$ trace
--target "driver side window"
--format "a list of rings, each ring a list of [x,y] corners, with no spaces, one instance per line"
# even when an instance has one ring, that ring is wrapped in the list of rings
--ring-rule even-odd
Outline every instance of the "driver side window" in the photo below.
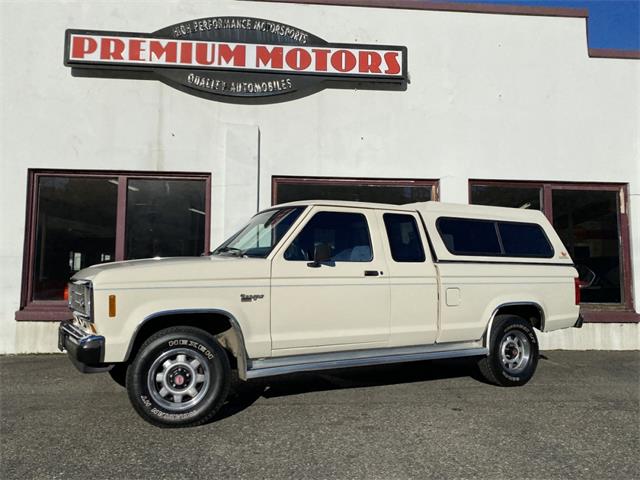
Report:
[[[340,262],[369,262],[373,259],[371,242],[366,218],[363,214],[342,212],[320,212],[315,214],[285,251],[284,256],[285,260],[296,261],[313,261],[315,248],[324,244],[331,250],[331,256],[329,261]]]

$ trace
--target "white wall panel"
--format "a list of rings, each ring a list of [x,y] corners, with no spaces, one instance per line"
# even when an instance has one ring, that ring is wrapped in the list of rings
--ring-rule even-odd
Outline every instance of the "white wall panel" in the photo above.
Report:
[[[640,296],[640,221],[638,199],[640,185],[640,61],[587,58],[585,19],[300,5],[222,0],[214,2],[110,1],[95,2],[37,1],[3,2],[0,8],[1,111],[0,116],[2,243],[0,250],[0,353],[29,350],[29,336],[16,341],[15,311],[19,307],[27,168],[111,169],[116,170],[171,170],[211,172],[213,180],[212,243],[217,243],[259,204],[264,207],[271,203],[271,176],[284,175],[441,179],[442,200],[466,203],[468,178],[630,183],[635,298]],[[62,64],[64,29],[77,28],[149,32],[183,20],[216,15],[244,15],[272,19],[304,29],[331,42],[407,45],[410,82],[405,92],[327,90],[299,100],[273,105],[231,105],[195,98],[154,81],[77,78]]]

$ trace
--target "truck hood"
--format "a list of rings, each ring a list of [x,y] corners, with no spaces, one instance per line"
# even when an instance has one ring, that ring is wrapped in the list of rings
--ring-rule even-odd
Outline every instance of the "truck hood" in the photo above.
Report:
[[[241,258],[229,256],[205,256],[201,257],[179,257],[133,260],[100,264],[89,267],[79,271],[73,276],[71,280],[88,280],[92,282],[95,290],[118,287],[146,287],[166,285],[186,287],[198,285],[204,282],[212,282],[230,280],[268,278],[270,273],[270,261],[262,258]]]

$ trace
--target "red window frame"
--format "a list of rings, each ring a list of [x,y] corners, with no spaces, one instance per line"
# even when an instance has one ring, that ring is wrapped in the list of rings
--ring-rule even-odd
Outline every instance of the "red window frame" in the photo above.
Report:
[[[275,205],[277,201],[277,193],[279,185],[288,184],[329,185],[342,185],[365,186],[373,185],[384,186],[427,186],[431,187],[431,199],[436,202],[439,198],[439,181],[436,179],[391,179],[369,178],[332,177],[282,176],[272,176],[272,205]]]
[[[59,321],[72,318],[65,300],[33,300],[33,281],[36,235],[36,228],[38,205],[38,185],[40,177],[70,177],[115,178],[118,182],[116,225],[116,240],[114,261],[124,260],[127,190],[127,180],[134,179],[182,180],[199,180],[205,182],[205,249],[210,250],[211,200],[211,173],[176,172],[120,171],[103,170],[29,169],[28,172],[24,246],[20,305],[20,309],[15,314],[15,320],[20,321]]]
[[[620,249],[622,277],[621,288],[623,301],[618,304],[582,304],[581,312],[586,322],[601,323],[635,323],[640,321],[640,314],[635,313],[634,306],[633,290],[631,286],[632,273],[630,243],[628,210],[629,204],[628,184],[619,183],[587,182],[560,182],[538,181],[493,180],[470,179],[468,187],[468,202],[471,203],[472,187],[477,186],[492,186],[522,188],[540,188],[542,193],[541,209],[549,221],[553,224],[553,213],[552,194],[553,190],[613,191],[619,194],[618,222],[620,226]]]

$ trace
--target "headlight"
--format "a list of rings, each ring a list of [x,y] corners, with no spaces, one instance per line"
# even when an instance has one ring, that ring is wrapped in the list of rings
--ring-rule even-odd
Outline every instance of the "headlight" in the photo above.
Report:
[[[69,283],[69,295],[68,302],[69,308],[87,320],[92,321],[92,286],[90,281],[86,280],[76,280]]]

